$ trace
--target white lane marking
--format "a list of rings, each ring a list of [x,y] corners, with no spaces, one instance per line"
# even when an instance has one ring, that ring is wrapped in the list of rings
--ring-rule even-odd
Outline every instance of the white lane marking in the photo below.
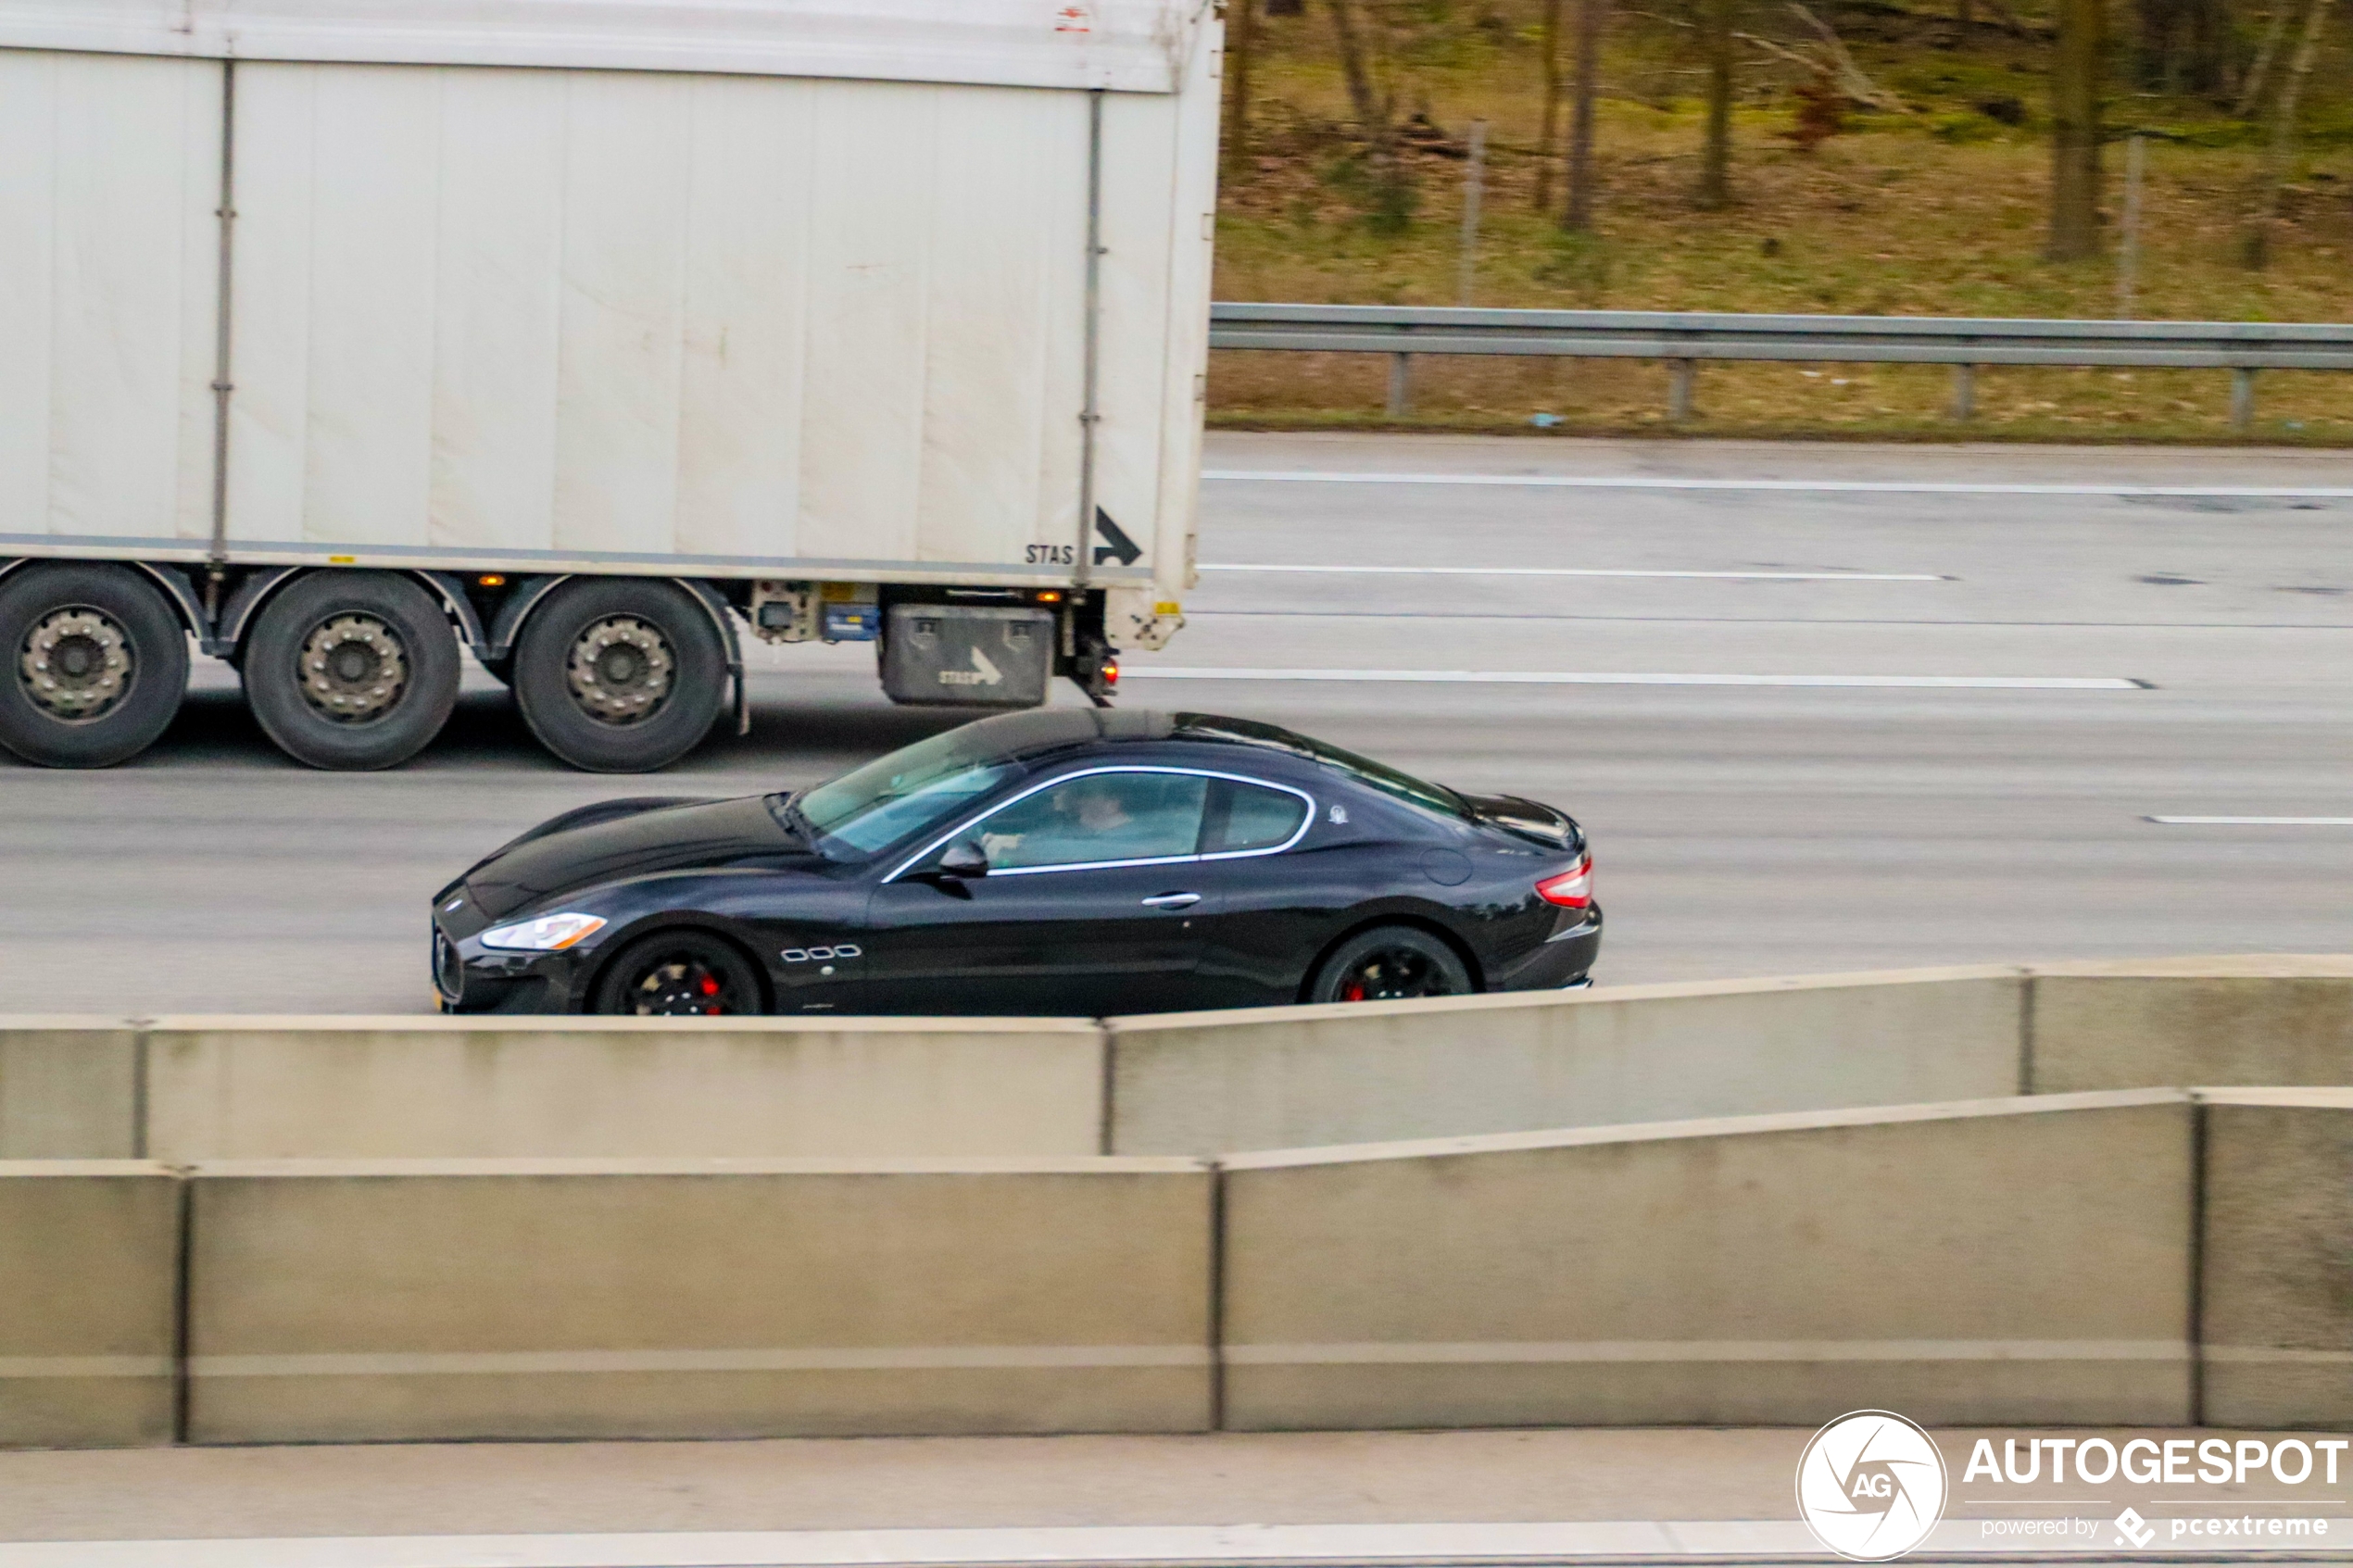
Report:
[[[1744,674],[1727,673],[1496,671],[1423,670],[1265,669],[1214,667],[1125,666],[1122,682],[1143,678],[1248,681],[1780,687],[2039,690],[2150,690],[2154,683],[2124,677]]]
[[[34,1542],[0,1544],[0,1568],[864,1568],[1028,1564],[1529,1562],[1706,1554],[1821,1555],[1802,1524],[1793,1521],[1588,1522],[996,1527],[763,1532],[688,1532]]]
[[[1209,1363],[1210,1351],[1199,1346],[1038,1346],[809,1348],[784,1349],[689,1349],[310,1353],[198,1356],[188,1361],[193,1377],[405,1376],[788,1372],[862,1370],[1076,1369],[1200,1366]]]
[[[1761,1341],[1342,1342],[1227,1346],[1223,1359],[1235,1365],[1514,1364],[1598,1363],[1754,1363],[2069,1361],[2182,1361],[2189,1357],[2188,1346],[2174,1340],[1926,1340]]]
[[[1506,567],[1276,564],[1270,563],[1202,563],[1199,571],[1345,574],[1452,575],[1828,582],[1946,582],[1958,580],[1949,574],[1906,573],[1700,571]]]
[[[1337,470],[1203,470],[1202,480],[1215,482],[1447,485],[1629,490],[1888,494],[2345,499],[2353,497],[2353,486],[2304,486],[1774,479],[1728,479],[1659,476],[1365,472]]]
[[[2148,815],[2143,820],[2163,825],[2265,826],[2314,826],[2345,827],[2353,826],[2353,817],[2319,817],[2208,815]]]
[[[170,1377],[175,1369],[172,1358],[162,1356],[94,1355],[86,1356],[0,1356],[0,1379],[150,1377]]]

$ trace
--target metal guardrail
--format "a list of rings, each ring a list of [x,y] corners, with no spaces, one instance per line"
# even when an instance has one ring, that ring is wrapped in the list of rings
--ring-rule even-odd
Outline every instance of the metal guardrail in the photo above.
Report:
[[[1401,418],[1410,406],[1411,358],[1426,354],[1626,358],[1664,361],[1670,369],[1669,418],[1687,419],[1700,361],[1876,362],[1950,365],[1956,369],[1951,416],[1965,420],[1973,412],[1975,370],[1984,365],[2217,369],[2233,372],[2233,421],[2242,431],[2253,422],[2255,373],[2263,370],[2353,370],[2353,324],[1813,316],[1235,303],[1212,307],[1211,345],[1215,348],[1389,354],[1391,358],[1389,410]]]

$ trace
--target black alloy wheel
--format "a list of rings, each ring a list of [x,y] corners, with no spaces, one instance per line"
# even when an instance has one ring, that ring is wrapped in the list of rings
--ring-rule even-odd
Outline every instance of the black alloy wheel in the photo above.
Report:
[[[107,564],[34,562],[0,578],[0,746],[35,765],[63,768],[111,767],[144,750],[168,728],[185,695],[189,668],[186,633],[161,588],[135,568]]]
[[[1314,1003],[1409,999],[1469,994],[1475,989],[1466,966],[1451,946],[1427,930],[1406,925],[1384,925],[1366,930],[1340,944],[1316,970],[1304,1000]]]
[[[510,684],[534,736],[560,759],[583,771],[604,772],[648,771],[669,766],[703,741],[721,713],[727,671],[726,648],[707,608],[684,587],[664,580],[579,578],[558,586],[532,611],[514,647]]]
[[[750,963],[735,945],[703,932],[658,933],[632,943],[609,966],[598,983],[592,1006],[597,1014],[673,1017],[756,1015],[764,1011],[760,981]]]
[[[271,740],[295,759],[325,771],[373,771],[393,767],[415,756],[441,732],[456,703],[461,665],[456,637],[442,605],[415,580],[395,573],[366,571],[321,571],[297,578],[268,601],[245,642],[240,666],[249,709]]]

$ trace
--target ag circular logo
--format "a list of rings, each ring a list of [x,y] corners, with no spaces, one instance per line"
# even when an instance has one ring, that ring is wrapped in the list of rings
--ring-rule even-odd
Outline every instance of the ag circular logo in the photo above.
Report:
[[[1839,1556],[1856,1562],[1885,1562],[1901,1556],[1921,1544],[1939,1521],[1947,1499],[1948,1479],[1942,1455],[1927,1433],[1906,1417],[1883,1411],[1861,1411],[1843,1415],[1816,1432],[1800,1459],[1795,1484],[1799,1513],[1818,1540]]]

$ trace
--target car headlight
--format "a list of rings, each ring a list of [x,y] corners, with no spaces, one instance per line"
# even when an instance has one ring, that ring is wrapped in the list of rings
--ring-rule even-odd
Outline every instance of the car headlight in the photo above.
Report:
[[[481,934],[480,940],[484,947],[511,950],[553,951],[572,947],[608,924],[604,918],[578,912],[562,912],[489,929]]]

